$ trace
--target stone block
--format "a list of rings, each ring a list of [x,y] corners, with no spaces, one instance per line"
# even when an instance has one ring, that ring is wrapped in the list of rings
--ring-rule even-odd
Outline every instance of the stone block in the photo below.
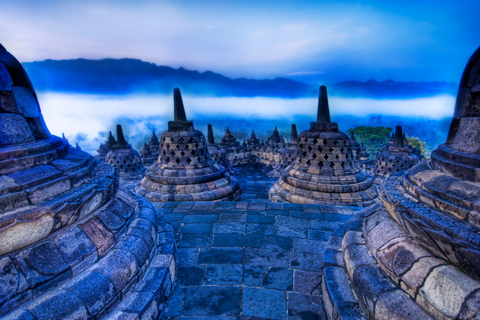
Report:
[[[326,320],[325,311],[324,311],[322,298],[319,296],[315,296],[303,294],[293,293],[288,293],[288,308],[287,312],[288,316],[288,319],[297,320],[302,320],[306,318],[311,319]]]
[[[465,300],[471,293],[480,288],[480,283],[452,266],[444,265],[436,268],[428,275],[423,286],[419,291],[419,293],[425,301],[436,309],[442,314],[453,318],[457,317]],[[424,306],[429,309],[429,306]]]
[[[117,292],[122,290],[129,281],[136,275],[140,268],[139,267],[135,256],[128,251],[124,250],[119,250],[113,249],[90,270],[92,271],[101,273],[105,275],[111,280],[114,285]]]
[[[359,299],[363,301],[363,303],[371,314],[374,314],[375,310],[375,304],[379,297],[386,292],[392,291],[396,288],[380,273],[379,269],[374,266],[370,265],[366,265],[356,268],[352,278],[352,282],[356,290],[360,294]]]
[[[253,248],[245,248],[245,263],[252,266],[275,267],[284,268],[288,268],[290,261],[290,252],[286,251],[265,249]]]
[[[114,234],[107,230],[103,224],[98,218],[95,217],[90,219],[84,223],[78,225],[78,227],[84,231],[87,236],[96,247],[99,255],[102,256],[104,255],[115,245],[116,241]]]
[[[134,236],[128,235],[124,235],[121,239],[115,246],[116,249],[122,249],[127,250],[134,255],[137,260],[139,266],[143,266],[147,260],[150,254],[150,251],[147,244],[140,238]]]
[[[239,265],[211,265],[207,266],[205,278],[205,285],[239,285],[242,283],[243,269],[243,265],[237,264]]]
[[[294,286],[293,291],[304,294],[313,295],[322,295],[321,288],[322,272],[312,272],[299,270],[295,270],[294,275]]]
[[[62,232],[55,236],[52,241],[56,245],[62,256],[68,264],[72,266],[76,264],[80,261],[86,256],[90,255],[96,248],[90,240],[82,230],[78,228],[74,227],[66,232]]]
[[[321,272],[323,261],[323,255],[315,255],[297,252],[291,252],[291,259],[290,264],[291,268],[298,270],[313,271]]]
[[[30,142],[34,140],[34,137],[24,117],[20,115],[16,114],[12,114],[0,113],[0,146]]]
[[[243,263],[244,257],[244,252],[243,248],[229,247],[225,247],[223,248],[201,248],[199,254],[197,262],[200,264],[239,264]]]
[[[6,256],[0,259],[0,305],[2,305],[11,298],[15,295],[27,290],[29,286],[25,278],[15,265],[13,261],[10,257]]]
[[[45,241],[34,246],[20,253],[20,256],[24,259],[16,259],[18,265],[32,287],[44,282],[48,279],[50,279],[68,270],[69,266],[65,261],[58,250],[53,243],[49,241]]]
[[[287,237],[277,236],[273,236],[257,234],[246,234],[246,247],[260,248],[278,250],[283,250],[287,251],[292,249],[292,239]]]
[[[28,305],[27,310],[38,319],[88,319],[88,312],[82,301],[81,301],[77,295],[69,291],[60,289],[39,297],[30,304]]]
[[[432,269],[438,266],[446,264],[441,260],[434,257],[422,257],[412,265],[410,269],[400,276],[402,282],[401,285],[402,289],[406,291],[410,296],[415,297],[419,289],[423,284],[426,278],[430,273]]]
[[[192,287],[186,289],[185,302],[183,312],[183,316],[213,316],[217,317],[221,315],[237,315],[240,313],[241,291],[239,287],[225,286],[204,286],[200,287]]]
[[[25,117],[31,118],[35,118],[40,116],[40,109],[34,95],[30,89],[26,87],[22,87],[14,86],[13,91],[18,108],[21,114]]]
[[[393,291],[387,292],[380,296],[376,303],[375,310],[375,319],[402,319],[409,320],[407,319],[415,320],[417,319],[432,320],[429,314],[428,314],[413,301],[411,300],[409,296],[400,290]]]
[[[63,287],[65,289],[75,293],[80,298],[87,309],[90,315],[94,315],[107,305],[110,300],[115,296],[116,292],[112,282],[103,274],[95,272],[90,272],[81,275]]]
[[[242,311],[243,315],[271,319],[286,319],[286,293],[281,291],[266,289],[253,288],[245,287],[243,290],[243,298]]]
[[[242,234],[214,234],[213,246],[220,247],[243,247],[245,244],[245,240],[246,236]]]

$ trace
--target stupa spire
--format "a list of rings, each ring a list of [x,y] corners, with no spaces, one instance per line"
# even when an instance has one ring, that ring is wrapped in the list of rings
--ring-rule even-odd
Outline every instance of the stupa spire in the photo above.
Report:
[[[319,90],[318,108],[317,115],[317,122],[324,123],[331,123],[329,108],[327,92],[327,90],[326,86],[321,86]]]
[[[213,144],[215,143],[214,140],[212,125],[210,124],[208,124],[208,128],[207,141],[208,144]]]
[[[404,146],[404,142],[403,138],[402,127],[400,126],[396,126],[395,135],[394,147],[401,148],[405,147]]]
[[[295,124],[292,124],[291,129],[291,143],[296,143],[298,142],[298,138],[297,129]]]
[[[117,144],[120,146],[127,146],[128,144],[125,139],[124,136],[122,128],[123,127],[119,124],[118,123],[116,127],[117,137]]]
[[[174,88],[173,92],[174,94],[174,121],[187,121],[186,115],[180,90],[179,88]]]

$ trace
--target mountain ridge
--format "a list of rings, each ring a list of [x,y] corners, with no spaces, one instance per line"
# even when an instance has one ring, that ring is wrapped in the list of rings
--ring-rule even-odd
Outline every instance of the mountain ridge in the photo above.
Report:
[[[209,70],[202,72],[181,67],[177,69],[167,66],[163,66],[137,59],[127,58],[118,59],[108,58],[96,60],[81,58],[75,59],[55,60],[49,59],[41,61],[27,62],[23,64],[35,87],[39,91],[116,95],[121,94],[170,94],[173,87],[180,87],[183,91],[193,95],[212,96],[254,97],[258,96],[288,98],[316,97],[318,93],[318,86],[280,77],[269,79],[230,78],[223,75]],[[333,96],[376,98],[412,98],[448,94],[455,95],[458,85],[454,83],[442,82],[399,82],[391,80],[381,81],[371,79],[365,82],[353,80],[349,80],[337,83],[328,83],[329,94]]]

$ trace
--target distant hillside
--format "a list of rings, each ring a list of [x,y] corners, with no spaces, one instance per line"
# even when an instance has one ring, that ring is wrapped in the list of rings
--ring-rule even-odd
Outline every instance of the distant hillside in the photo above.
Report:
[[[106,59],[98,60],[77,59],[73,60],[49,60],[23,63],[37,91],[67,92],[97,94],[161,93],[171,93],[172,88],[179,87],[186,93],[193,95],[205,95],[246,97],[259,96],[288,98],[309,97],[315,97],[318,93],[318,87],[284,78],[258,80],[242,78],[232,79],[216,73],[208,71],[202,73],[181,68],[176,69],[166,66],[161,66],[135,59]],[[412,82],[405,83],[390,81],[378,82],[373,79],[366,82],[348,81],[335,84],[328,84],[330,95],[352,97],[395,98],[404,98],[429,96],[447,93],[456,95],[457,85],[453,83],[435,82],[416,83]]]

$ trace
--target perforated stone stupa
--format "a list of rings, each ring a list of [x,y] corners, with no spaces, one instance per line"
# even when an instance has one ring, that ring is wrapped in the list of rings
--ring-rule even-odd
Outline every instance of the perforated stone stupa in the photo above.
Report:
[[[218,144],[216,144],[214,140],[213,129],[211,125],[212,124],[208,124],[207,141],[208,147],[208,151],[211,157],[216,163],[221,165],[226,169],[227,173],[232,174],[236,174],[236,172],[231,165],[229,160],[228,158],[228,154],[225,150],[220,148]]]
[[[235,200],[240,194],[238,183],[234,178],[226,174],[225,168],[214,161],[210,156],[205,138],[202,132],[195,130],[192,121],[187,121],[180,91],[177,87],[174,91],[174,121],[168,122],[168,130],[162,133],[160,140],[160,155],[158,159],[147,171],[145,177],[139,185],[135,188],[136,192],[144,196],[150,201],[155,202],[178,201],[203,201]]]
[[[117,143],[110,130],[109,135],[109,136],[106,142],[105,143],[101,143],[97,151],[96,159],[104,161],[107,153],[112,150],[112,147],[117,144]]]
[[[141,152],[140,153],[144,167],[148,167],[155,162],[158,158],[159,154],[159,150],[160,144],[158,138],[153,130],[152,135],[152,136],[149,143],[145,143],[143,148]]]
[[[222,137],[221,141],[219,144],[220,147],[226,149],[224,150],[232,151],[240,146],[240,142],[237,141],[237,140],[232,134],[227,126],[224,137]]]
[[[172,230],[161,215],[156,214],[151,204],[143,198],[119,186],[119,177],[113,167],[68,144],[67,140],[51,135],[46,126],[33,88],[21,64],[0,45],[0,318],[9,319],[79,319],[120,318],[127,315],[139,317],[159,317],[163,312],[175,279],[174,236],[164,232]],[[160,279],[146,285],[146,279]],[[158,235],[163,235],[161,243]]]
[[[310,130],[304,131],[299,136],[296,160],[282,172],[278,182],[270,189],[270,199],[276,202],[286,201],[295,203],[361,206],[368,206],[375,203],[378,196],[373,184],[373,178],[363,172],[357,167],[353,156],[349,137],[344,133],[339,131],[337,123],[330,122],[330,116],[326,86],[321,86],[319,98],[317,121],[311,123]]]
[[[337,230],[330,240],[325,253],[323,288],[325,308],[329,316],[377,319],[478,319],[480,315],[480,120],[480,47],[469,60],[462,77],[455,107],[455,113],[446,143],[441,145],[432,154],[432,158],[419,163],[405,172],[393,173],[382,183],[380,197],[383,202],[359,212],[346,224],[346,228]],[[402,140],[402,134],[397,132],[394,137]]]
[[[420,161],[417,155],[413,154],[409,148],[405,144],[405,140],[401,126],[397,126],[395,132],[394,141],[394,145],[389,147],[387,151],[381,151],[376,158],[376,166],[374,174],[376,179],[376,183],[380,183],[380,181],[390,174],[409,169]]]
[[[250,138],[247,139],[247,146],[250,148],[256,148],[256,147],[260,146],[260,141],[256,136],[254,132],[254,130],[253,129]]]
[[[115,145],[111,145],[111,151],[109,151],[105,157],[105,161],[113,166],[119,170],[121,180],[138,180],[143,178],[145,171],[139,152],[133,149],[130,144],[127,143],[124,137],[123,132],[121,125],[117,125],[116,129],[117,133],[117,141]]]

